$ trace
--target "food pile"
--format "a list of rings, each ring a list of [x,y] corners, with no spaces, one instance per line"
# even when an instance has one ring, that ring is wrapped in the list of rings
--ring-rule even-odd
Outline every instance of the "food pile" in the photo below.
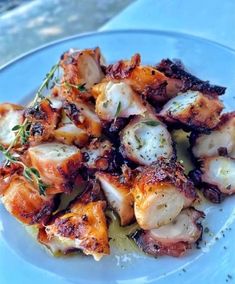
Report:
[[[110,65],[106,64],[99,48],[80,50],[69,50],[62,55],[60,60],[47,75],[31,103],[26,107],[8,103],[0,104],[0,150],[5,158],[0,170],[0,192],[1,200],[7,210],[18,220],[27,226],[37,226],[38,231],[37,240],[54,253],[68,253],[78,250],[87,255],[91,255],[97,260],[110,253],[109,236],[108,228],[111,221],[105,211],[110,208],[118,215],[121,227],[137,222],[140,228],[130,236],[140,249],[153,256],[165,255],[182,256],[201,239],[202,231],[201,218],[205,217],[204,213],[193,207],[198,197],[195,187],[201,190],[206,198],[215,203],[221,202],[223,198],[235,193],[235,112],[222,114],[223,104],[218,98],[225,93],[225,88],[213,85],[201,80],[187,72],[181,62],[165,59],[155,66],[142,65],[140,55],[136,54],[129,60],[122,60]],[[182,163],[178,162],[176,149],[171,133],[175,128],[189,132],[190,154],[196,168],[187,175]],[[63,209],[59,209],[65,195],[73,195],[78,188],[80,193]]]

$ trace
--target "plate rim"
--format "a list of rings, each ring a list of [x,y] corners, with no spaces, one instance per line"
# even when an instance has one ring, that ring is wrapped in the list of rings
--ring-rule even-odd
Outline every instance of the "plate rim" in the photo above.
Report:
[[[215,41],[198,36],[193,35],[186,33],[156,29],[118,29],[116,30],[94,31],[81,33],[61,38],[39,46],[39,47],[35,48],[21,54],[21,55],[17,56],[4,64],[0,68],[0,72],[3,72],[7,69],[16,64],[22,60],[33,55],[38,52],[48,48],[71,40],[89,37],[102,35],[117,34],[126,34],[130,33],[135,34],[141,33],[144,34],[168,36],[172,37],[177,38],[181,37],[187,40],[194,40],[199,41],[203,43],[208,44],[235,54],[235,49]]]

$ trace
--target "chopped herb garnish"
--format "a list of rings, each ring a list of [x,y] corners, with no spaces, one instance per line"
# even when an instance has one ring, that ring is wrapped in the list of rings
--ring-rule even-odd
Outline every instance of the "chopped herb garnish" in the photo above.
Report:
[[[158,121],[152,120],[148,120],[150,121],[144,121],[143,123],[149,126],[153,126],[154,127],[159,125],[160,123]]]
[[[225,188],[228,190],[232,189],[231,188],[231,184],[230,184]]]
[[[142,148],[143,146],[142,142],[138,136],[136,135],[134,135],[136,142],[137,140],[138,146],[136,149],[138,150]]]
[[[204,229],[204,233],[209,233],[209,231],[210,231],[208,227],[205,227]]]
[[[81,92],[85,92],[87,91],[85,87],[85,83],[81,84],[73,84],[68,82],[65,82],[61,84],[64,85],[69,88],[72,89],[70,88],[75,88]]]
[[[115,118],[117,118],[121,111],[121,102],[119,101],[116,111],[115,116]]]
[[[109,101],[107,99],[107,101],[103,103],[103,107],[106,108],[108,107]]]

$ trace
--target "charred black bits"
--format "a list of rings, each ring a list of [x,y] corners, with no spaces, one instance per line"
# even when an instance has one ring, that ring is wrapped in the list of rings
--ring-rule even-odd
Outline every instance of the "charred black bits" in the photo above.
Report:
[[[218,148],[217,152],[218,150],[218,155],[221,156],[227,156],[228,154],[227,148],[225,147],[222,147]]]
[[[38,123],[36,123],[32,125],[31,129],[31,133],[34,137],[35,135],[42,136],[43,134],[44,128],[42,124]]]

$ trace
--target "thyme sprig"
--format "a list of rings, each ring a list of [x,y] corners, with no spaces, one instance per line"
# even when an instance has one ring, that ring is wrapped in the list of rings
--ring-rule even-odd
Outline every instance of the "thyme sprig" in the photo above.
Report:
[[[85,87],[86,83],[80,84],[73,84],[66,81],[61,84],[64,85],[69,88],[73,88],[71,87],[75,88],[81,92],[85,92],[87,91]]]
[[[40,195],[45,195],[45,193],[47,186],[42,180],[38,171],[38,170],[32,167],[28,167],[21,161],[15,156],[11,154],[11,150],[20,140],[21,144],[26,144],[28,140],[30,133],[30,129],[31,123],[26,117],[21,125],[15,125],[11,130],[15,132],[15,137],[6,150],[3,145],[0,145],[0,151],[4,156],[6,160],[6,164],[13,163],[21,165],[23,169],[23,174],[25,178],[32,182],[36,183],[38,187]],[[51,69],[44,79],[41,85],[37,91],[34,98],[29,107],[36,108],[41,100],[45,99],[43,92],[44,90],[49,88],[51,80],[54,78],[55,73],[59,68],[59,63],[56,63]]]
[[[27,167],[22,161],[18,160],[18,158],[10,153],[11,152],[7,152],[7,148],[6,150],[1,144],[0,146],[0,151],[4,156],[6,160],[5,166],[6,165],[8,165],[10,163],[19,164],[23,169],[23,176],[28,180],[31,182],[35,182],[37,184],[39,191],[40,195],[45,195],[45,193],[47,186],[42,180],[39,173],[37,169],[32,167]]]

